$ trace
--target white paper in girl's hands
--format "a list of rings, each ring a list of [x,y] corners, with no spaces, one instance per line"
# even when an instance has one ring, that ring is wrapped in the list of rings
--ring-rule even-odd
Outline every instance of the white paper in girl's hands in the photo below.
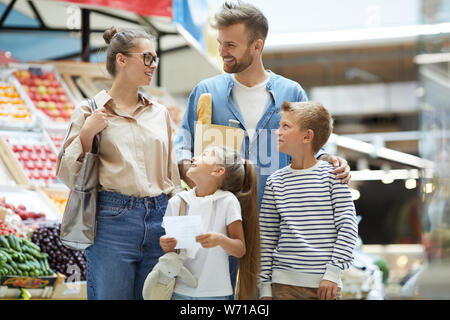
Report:
[[[163,218],[163,224],[166,232],[166,236],[175,238],[177,241],[176,249],[200,248],[201,246],[197,241],[196,243],[195,237],[203,233],[203,225],[202,221],[201,216],[197,215],[189,215],[187,216],[168,216]]]

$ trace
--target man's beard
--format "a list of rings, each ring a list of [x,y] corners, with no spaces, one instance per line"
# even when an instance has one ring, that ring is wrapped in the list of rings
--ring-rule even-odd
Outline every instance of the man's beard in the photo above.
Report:
[[[247,69],[253,62],[253,58],[250,54],[250,48],[248,48],[245,53],[241,61],[234,60],[235,62],[232,66],[227,66],[224,62],[223,68],[225,72],[230,73],[238,73],[243,71]]]

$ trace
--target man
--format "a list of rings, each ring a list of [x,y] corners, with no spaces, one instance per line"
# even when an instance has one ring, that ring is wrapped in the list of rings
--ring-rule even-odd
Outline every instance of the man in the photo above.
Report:
[[[227,126],[230,119],[239,121],[240,127],[247,132],[243,145],[243,157],[252,161],[257,166],[258,178],[258,198],[260,204],[268,175],[289,164],[290,156],[278,152],[275,131],[279,127],[280,116],[279,112],[282,101],[308,101],[306,93],[298,83],[283,77],[265,69],[262,61],[262,51],[268,31],[268,23],[266,17],[253,5],[241,2],[236,4],[225,2],[221,11],[215,15],[216,21],[214,27],[218,29],[219,52],[224,62],[223,69],[227,73],[201,81],[192,91],[189,98],[187,108],[176,137],[175,143],[181,178],[191,187],[195,186],[186,175],[187,170],[190,166],[193,153],[195,125],[197,118],[197,103],[201,93],[211,93],[213,106],[212,117],[212,123]],[[346,184],[350,179],[350,169],[345,159],[326,154],[322,150],[315,156],[319,159],[327,161],[334,165],[337,178]]]

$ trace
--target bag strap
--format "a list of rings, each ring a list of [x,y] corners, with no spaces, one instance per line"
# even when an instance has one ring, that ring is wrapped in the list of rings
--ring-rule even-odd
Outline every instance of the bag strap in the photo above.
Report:
[[[64,149],[65,143],[66,143],[69,136],[69,134],[73,124],[73,122],[71,121],[66,132],[64,140],[61,147],[61,156],[63,156],[65,152],[65,147]],[[100,133],[94,137],[92,148],[92,153],[97,153],[98,151],[98,146],[100,142],[100,137],[101,139]],[[88,99],[87,101],[90,108],[92,114],[97,108],[97,105],[94,99]]]
[[[179,216],[184,216],[186,212],[186,201],[180,196],[181,203],[180,204]]]
[[[187,204],[185,200],[180,196],[179,197],[181,202],[180,203],[179,216],[185,216],[186,212],[186,206]],[[175,252],[178,254],[180,254],[181,250],[180,249],[176,249]]]
[[[97,154],[100,142],[100,133],[96,134],[93,140],[92,145],[91,153]],[[96,99],[89,99],[87,100],[91,111],[91,114],[94,113],[97,108],[98,108],[96,103],[95,100]]]

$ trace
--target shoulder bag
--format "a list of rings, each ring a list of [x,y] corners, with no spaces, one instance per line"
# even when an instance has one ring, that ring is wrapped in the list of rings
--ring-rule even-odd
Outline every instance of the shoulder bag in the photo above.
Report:
[[[75,250],[83,250],[93,244],[96,231],[96,213],[97,199],[98,175],[98,151],[100,140],[100,133],[94,137],[91,152],[85,152],[82,166],[75,180],[75,186],[70,192],[62,220],[60,231],[60,240],[65,246]],[[96,110],[97,107],[94,99],[87,99],[92,113]],[[64,150],[61,151],[64,155]]]

